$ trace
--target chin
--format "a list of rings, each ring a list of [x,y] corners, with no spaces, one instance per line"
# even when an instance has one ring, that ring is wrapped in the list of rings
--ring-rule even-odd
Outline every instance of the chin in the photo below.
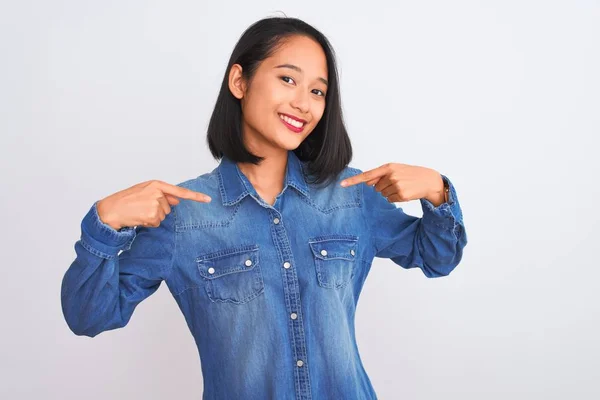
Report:
[[[286,134],[286,136],[278,136],[277,140],[272,141],[279,147],[288,150],[293,150],[297,149],[307,136],[302,135],[302,136],[297,135],[296,137]]]
[[[280,143],[278,144],[280,148],[285,149],[289,151],[294,150],[298,148],[302,142],[301,141],[295,142],[297,141],[291,142],[293,141],[286,141],[288,142]]]

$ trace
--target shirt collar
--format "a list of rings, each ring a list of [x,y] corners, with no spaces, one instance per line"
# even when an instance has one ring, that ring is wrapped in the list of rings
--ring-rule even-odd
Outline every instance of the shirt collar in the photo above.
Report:
[[[247,177],[243,174],[236,163],[225,156],[223,156],[217,168],[219,180],[219,184],[223,205],[233,205],[243,199],[246,195],[251,194],[258,200],[259,196]],[[309,198],[309,192],[305,174],[303,168],[302,162],[293,151],[288,151],[288,157],[287,161],[284,185],[282,193],[289,185],[305,196]]]

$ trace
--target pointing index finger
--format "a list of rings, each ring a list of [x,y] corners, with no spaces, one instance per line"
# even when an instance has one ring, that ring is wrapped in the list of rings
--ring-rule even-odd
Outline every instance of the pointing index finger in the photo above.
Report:
[[[210,196],[196,191],[175,185],[172,185],[165,182],[159,182],[159,189],[165,193],[184,199],[188,199],[201,202],[210,202],[211,200]]]
[[[386,166],[384,165],[371,170],[369,170],[345,179],[340,182],[341,186],[348,187],[360,183],[369,181],[382,176],[386,174]]]

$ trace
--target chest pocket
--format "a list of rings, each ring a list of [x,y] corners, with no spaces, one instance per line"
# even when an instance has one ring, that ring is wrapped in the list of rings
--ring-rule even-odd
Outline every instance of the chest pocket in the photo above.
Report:
[[[262,273],[260,268],[259,249],[257,245],[245,245],[203,255],[196,258],[197,266],[201,276],[205,279],[206,291],[210,300],[214,302],[229,302],[237,304],[243,304],[255,298],[264,291],[264,283]]]
[[[337,234],[335,235],[320,236],[309,239],[309,244],[313,254],[318,284],[323,288],[337,289],[343,287],[349,283],[354,275],[355,261],[358,241],[358,237],[353,235]]]

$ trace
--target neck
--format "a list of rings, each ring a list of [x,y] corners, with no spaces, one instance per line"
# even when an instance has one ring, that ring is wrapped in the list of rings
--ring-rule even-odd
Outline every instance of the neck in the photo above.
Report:
[[[240,170],[248,179],[256,190],[272,193],[280,193],[283,188],[288,155],[286,149],[277,149],[265,154],[264,152],[260,153],[256,153],[265,159],[258,165],[250,163],[237,163]]]

